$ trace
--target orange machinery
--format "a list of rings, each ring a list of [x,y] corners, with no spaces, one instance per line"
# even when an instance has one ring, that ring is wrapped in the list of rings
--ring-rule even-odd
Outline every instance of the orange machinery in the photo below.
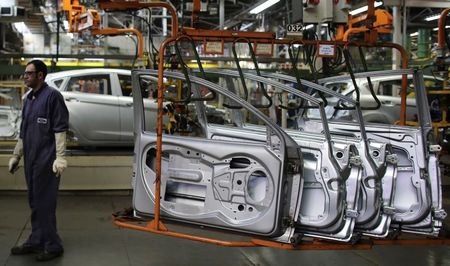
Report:
[[[370,44],[374,44],[377,42],[379,33],[392,33],[392,17],[386,10],[375,9],[374,0],[368,0],[368,8],[367,13],[356,17],[349,16],[348,22],[347,26],[341,25],[338,27],[336,39],[338,41],[348,42],[351,35],[364,33],[364,42]],[[400,92],[401,104],[399,125],[405,125],[406,115],[406,107],[407,85],[407,78],[404,74],[402,78],[402,87]],[[407,68],[408,62],[408,55],[405,53],[401,53],[402,63],[402,68]]]
[[[94,9],[88,9],[79,3],[79,0],[63,0],[62,11],[66,12],[69,23],[69,32],[79,32],[87,30],[90,30],[92,35],[120,35],[130,33],[134,34],[138,40],[138,57],[141,58],[143,57],[144,44],[143,40],[142,33],[133,28],[122,29],[112,28],[100,28],[101,17],[98,11]],[[171,4],[163,2],[148,2],[142,3],[138,1],[119,1],[99,0],[98,3],[99,7],[105,10],[134,10],[146,8],[166,8],[169,12],[171,16],[172,26],[172,36],[177,35],[178,27],[178,23],[176,11]]]

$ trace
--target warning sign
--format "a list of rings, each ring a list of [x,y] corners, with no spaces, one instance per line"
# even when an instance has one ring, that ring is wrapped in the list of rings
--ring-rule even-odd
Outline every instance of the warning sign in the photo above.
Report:
[[[224,49],[224,45],[223,41],[205,41],[204,44],[204,52],[207,54],[223,54]]]
[[[266,56],[272,56],[273,54],[273,45],[270,43],[256,43],[255,46],[255,55]]]
[[[318,44],[318,56],[321,57],[335,57],[335,52],[336,48],[334,44]]]

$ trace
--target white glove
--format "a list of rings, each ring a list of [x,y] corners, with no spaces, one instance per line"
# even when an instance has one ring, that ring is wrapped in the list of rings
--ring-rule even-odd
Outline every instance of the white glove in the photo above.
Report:
[[[53,163],[53,171],[58,177],[61,176],[62,172],[67,168],[67,160],[63,157],[57,157]]]
[[[18,165],[23,154],[23,142],[21,138],[19,138],[17,143],[13,152],[13,156],[10,158],[8,168],[10,173],[13,174],[17,171],[18,167]]]
[[[18,166],[20,159],[21,158],[15,155],[12,155],[14,156],[10,158],[9,163],[9,171],[12,175],[13,174],[17,171],[19,167]]]
[[[67,162],[65,158],[66,142],[66,132],[62,132],[60,133],[55,133],[56,153],[56,158],[54,162],[53,163],[53,171],[58,177],[61,176],[62,172],[67,168]]]

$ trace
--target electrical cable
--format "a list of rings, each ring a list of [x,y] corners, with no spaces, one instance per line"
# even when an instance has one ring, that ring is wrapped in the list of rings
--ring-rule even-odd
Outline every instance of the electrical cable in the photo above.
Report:
[[[147,19],[143,17],[136,15],[135,12],[131,12],[130,14],[134,17],[138,18],[145,22],[148,28],[148,33],[149,49],[150,47],[151,51],[149,51],[149,57],[150,59],[153,63],[153,65],[157,65],[157,58],[156,53],[157,55],[158,51],[154,45],[152,37],[152,32],[151,34],[152,29],[151,22],[151,9],[149,8],[144,8],[149,12],[150,16],[150,21]]]
[[[381,107],[381,103],[376,94],[374,90],[373,85],[369,76],[367,76],[367,78],[369,90],[376,103],[376,106],[374,107],[370,107],[360,108],[363,110],[377,110]],[[363,51],[361,46],[358,46],[359,53],[363,67],[363,71],[366,72],[368,71],[367,63],[366,62]]]

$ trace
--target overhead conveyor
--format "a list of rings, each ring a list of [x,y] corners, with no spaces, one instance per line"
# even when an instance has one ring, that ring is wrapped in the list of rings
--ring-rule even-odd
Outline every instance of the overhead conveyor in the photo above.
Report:
[[[309,47],[328,45],[341,47],[352,80],[358,94],[357,77],[370,78],[383,73],[353,73],[348,51],[349,47],[386,47],[398,49],[403,56],[403,68],[407,67],[406,53],[401,46],[389,43],[378,43],[374,38],[376,29],[370,27],[347,31],[342,41],[294,40],[276,39],[273,33],[199,30],[178,27],[175,11],[165,4],[152,2],[150,6],[172,9],[172,35],[161,43],[159,54],[165,55],[170,46],[174,47],[182,72],[169,71],[165,69],[167,57],[159,56],[158,70],[134,70],[132,77],[136,135],[133,180],[133,211],[113,215],[114,223],[121,227],[225,246],[242,247],[266,246],[291,250],[324,250],[369,249],[376,245],[449,245],[449,238],[437,238],[445,215],[442,206],[440,180],[436,152],[428,150],[436,147],[429,130],[429,114],[422,108],[420,114],[421,129],[407,133],[408,128],[366,125],[362,118],[359,97],[352,99],[314,83],[304,80],[296,68],[294,77],[263,73],[259,68],[255,52],[256,45],[289,45],[293,65],[297,64],[293,51],[294,44]],[[304,132],[281,128],[261,110],[275,104],[268,92],[269,86],[298,97],[306,104],[297,107],[316,106],[320,116],[320,121],[307,121]],[[196,43],[210,41],[231,44],[237,71],[217,70],[216,74],[237,79],[244,90],[243,97],[209,80],[207,75],[215,71],[203,69]],[[164,105],[169,102],[183,104],[194,130],[179,132],[175,130],[164,133]],[[329,121],[325,108],[328,95],[339,98],[345,105],[336,106],[356,113],[356,123],[338,124]],[[158,83],[157,104],[158,114],[156,132],[149,129],[145,113],[149,100],[142,97],[142,86]],[[245,235],[245,240],[224,240],[209,236],[169,230],[168,225],[172,221],[178,224],[201,226],[202,231],[218,229],[229,233],[231,237]],[[403,79],[400,125],[405,124],[406,92],[406,77],[409,73],[416,77],[417,98],[423,99],[423,88],[418,71],[403,70],[397,72]],[[421,217],[412,217],[410,223],[402,223],[405,215],[397,212],[395,196],[402,194],[402,205],[410,204],[409,197],[420,197],[420,208],[412,207],[411,211]],[[136,1],[100,1],[99,6],[108,10],[138,9],[149,4]],[[415,138],[407,150],[417,149],[417,153],[402,153],[404,161],[414,162],[403,170],[399,168],[394,154],[403,148],[399,136]],[[256,73],[249,73],[241,68],[236,44],[247,44]],[[257,84],[268,103],[253,105],[248,102],[249,91],[246,84],[249,80]],[[164,94],[166,78],[178,80],[183,84],[179,99],[168,99]],[[181,51],[181,43],[188,41],[198,66],[200,75],[188,68]],[[418,190],[395,187],[399,171],[413,175]],[[208,108],[218,112],[236,115],[212,122],[208,120]],[[367,33],[368,42],[350,42],[346,39],[353,33]],[[219,97],[229,99],[222,108],[207,105]],[[416,234],[413,239],[402,239],[388,233],[411,232]],[[253,115],[259,122],[252,124],[242,118],[241,112]],[[305,93],[302,88],[309,92],[320,91],[323,95],[316,97]],[[199,88],[205,88],[212,94],[200,95]],[[434,239],[418,238],[417,233],[435,237]],[[199,10],[199,1],[195,1],[194,12]],[[398,222],[398,228],[392,227],[392,221]],[[293,88],[283,82],[296,83]],[[339,244],[325,240],[348,242]]]
[[[173,75],[178,75],[179,78],[183,77],[179,75],[174,73],[175,74],[170,74],[167,72],[163,72],[164,77],[165,76],[167,75],[168,77],[172,75],[173,78]],[[217,243],[218,242],[213,241],[210,239],[203,239],[202,241]],[[225,243],[219,242],[225,245],[235,245],[228,242],[223,242]],[[241,243],[234,243],[237,245],[250,245],[249,243],[245,244]],[[179,236],[185,237],[191,239],[191,236],[181,235]],[[268,243],[266,242],[262,241],[254,240],[258,243]],[[239,77],[239,73],[234,74],[238,77]],[[238,102],[235,98],[233,98],[233,101]],[[200,80],[196,79],[194,80],[199,80],[196,82],[200,82]],[[148,225],[154,225],[154,223],[152,223]],[[191,78],[191,82],[192,81],[195,79]],[[155,75],[154,71],[153,73],[153,77]],[[266,83],[271,83],[268,81],[266,81]],[[204,85],[206,85],[206,83],[201,83]],[[154,229],[147,229],[150,230],[156,230]],[[145,75],[143,72],[141,75]],[[272,243],[276,243],[274,242],[269,242]],[[216,89],[219,90],[219,88]],[[123,225],[122,222],[121,225]],[[284,242],[286,241],[281,241]],[[281,244],[284,245],[286,244]],[[148,74],[150,74],[149,72]],[[290,89],[292,89],[291,87]],[[194,239],[193,237],[192,239]],[[284,239],[286,239],[285,237]],[[164,199],[164,196],[163,197]]]

